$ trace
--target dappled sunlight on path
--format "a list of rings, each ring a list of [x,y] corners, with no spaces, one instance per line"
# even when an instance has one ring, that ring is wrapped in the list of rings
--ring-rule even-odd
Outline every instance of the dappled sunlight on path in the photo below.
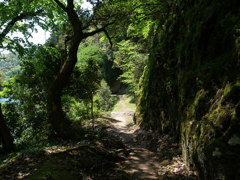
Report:
[[[109,133],[118,136],[121,138],[128,148],[128,157],[124,163],[122,168],[125,172],[131,176],[131,179],[137,180],[172,179],[183,179],[194,180],[198,179],[194,172],[189,171],[180,154],[179,148],[178,148],[176,143],[171,140],[171,138],[165,137],[156,137],[152,139],[154,135],[149,132],[141,130],[133,121],[134,109],[130,109],[129,106],[126,95],[121,95],[114,111],[109,114],[104,115],[103,118],[108,121],[109,126],[105,129]],[[152,140],[157,140],[159,143],[147,148],[146,143],[150,145]],[[151,148],[159,149],[161,150],[151,150]],[[150,139],[147,137],[150,136]]]
[[[158,179],[157,169],[158,169],[159,164],[156,157],[153,152],[151,152],[148,150],[144,148],[134,146],[133,142],[134,134],[134,133],[138,128],[139,130],[138,126],[134,125],[133,120],[134,111],[128,108],[126,101],[127,96],[121,95],[118,103],[119,109],[115,111],[111,112],[111,114],[104,117],[109,119],[111,123],[111,128],[108,128],[107,131],[112,134],[114,134],[120,136],[125,143],[130,147],[130,151],[128,159],[126,160],[124,170],[129,174],[130,174],[133,179]]]

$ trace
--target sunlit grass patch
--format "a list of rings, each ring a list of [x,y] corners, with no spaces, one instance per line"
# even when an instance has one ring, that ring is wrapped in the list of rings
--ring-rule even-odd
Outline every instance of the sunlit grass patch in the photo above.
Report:
[[[19,152],[15,153],[12,153],[8,155],[3,159],[0,159],[0,171],[1,173],[1,168],[3,168],[7,166],[13,162],[15,162],[21,155],[21,153]]]
[[[118,100],[118,102],[114,107],[113,111],[117,111],[121,110],[121,104],[119,102]]]
[[[133,110],[134,112],[136,108],[135,99],[134,101],[133,97],[129,96],[128,95],[125,101],[129,109]]]
[[[125,95],[121,95],[121,98],[120,96],[119,100],[116,105],[115,105],[113,110],[114,112],[119,111],[123,109],[123,103],[126,105],[129,110],[135,111],[136,107],[135,101],[133,97],[131,96]]]

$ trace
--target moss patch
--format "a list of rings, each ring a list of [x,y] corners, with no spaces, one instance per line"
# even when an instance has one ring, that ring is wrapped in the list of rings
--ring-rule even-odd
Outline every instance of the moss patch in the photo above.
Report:
[[[163,134],[171,135],[181,142],[184,157],[190,166],[197,169],[202,179],[236,179],[240,176],[237,169],[240,169],[240,156],[236,152],[240,152],[238,141],[240,125],[240,86],[239,81],[240,77],[239,72],[240,67],[238,42],[239,38],[240,15],[237,6],[237,1],[232,0],[227,2],[215,0],[210,2],[206,0],[191,3],[184,1],[179,1],[175,3],[176,9],[171,12],[164,20],[159,21],[160,24],[154,39],[152,50],[149,57],[149,62],[145,70],[141,83],[137,100],[137,104],[136,121],[140,124],[142,128],[157,131]]]

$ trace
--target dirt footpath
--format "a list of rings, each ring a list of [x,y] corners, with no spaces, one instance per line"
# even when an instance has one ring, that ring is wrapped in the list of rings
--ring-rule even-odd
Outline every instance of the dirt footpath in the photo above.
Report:
[[[127,97],[126,95],[119,96],[118,108],[106,116],[105,118],[108,119],[111,125],[107,130],[110,133],[115,135],[120,136],[123,141],[129,149],[129,155],[127,159],[124,164],[123,168],[126,173],[130,174],[132,179],[140,180],[142,179],[146,180],[163,179],[198,179],[192,171],[189,171],[179,154],[179,152],[176,145],[170,140],[154,136],[150,133],[140,130],[138,126],[134,125],[133,118],[134,110],[129,108],[128,102],[126,101]],[[148,144],[155,140],[158,143],[153,144],[153,148]]]

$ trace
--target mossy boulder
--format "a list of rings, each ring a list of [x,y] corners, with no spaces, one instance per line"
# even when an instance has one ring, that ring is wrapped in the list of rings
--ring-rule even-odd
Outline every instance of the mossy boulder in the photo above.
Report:
[[[187,116],[186,121],[182,123],[181,131],[182,139],[181,137],[182,143],[183,155],[190,166],[192,166],[198,169],[200,176],[204,179],[236,179],[240,177],[240,173],[235,170],[240,168],[240,130],[240,120],[236,113],[240,99],[233,101],[236,103],[232,103],[232,98],[227,98],[231,94],[233,95],[237,86],[232,86],[231,90],[225,95],[223,90],[219,90],[216,94],[214,99],[212,99],[211,106],[209,107],[209,111],[204,114],[202,114],[201,119],[196,120],[192,114]],[[194,106],[198,106],[199,101],[194,101]],[[197,110],[193,113],[196,115]],[[190,108],[189,112],[193,111]],[[198,99],[198,96],[195,97]]]

